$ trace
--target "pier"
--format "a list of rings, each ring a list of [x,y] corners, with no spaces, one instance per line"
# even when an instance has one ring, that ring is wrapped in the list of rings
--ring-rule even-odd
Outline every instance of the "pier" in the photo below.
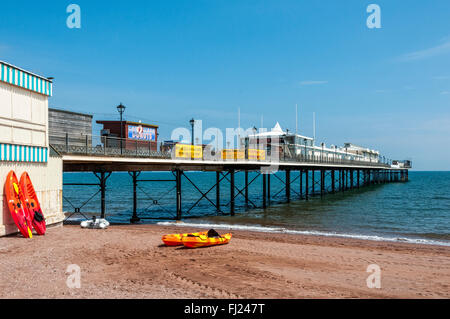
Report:
[[[248,208],[267,208],[273,203],[272,198],[284,193],[284,202],[303,200],[307,201],[313,197],[349,191],[372,185],[408,181],[408,167],[396,167],[387,163],[301,155],[287,158],[281,158],[277,161],[240,159],[225,160],[221,159],[183,159],[173,158],[173,154],[143,148],[132,150],[117,149],[117,147],[105,147],[106,143],[94,147],[84,146],[70,147],[66,145],[52,145],[53,150],[62,157],[64,172],[92,172],[97,178],[99,183],[64,183],[65,186],[78,185],[97,186],[97,191],[92,198],[100,193],[101,208],[100,217],[105,219],[107,209],[106,202],[108,177],[115,172],[128,172],[133,186],[130,190],[133,194],[132,212],[129,222],[134,223],[144,219],[171,219],[178,220],[191,217],[189,213],[202,201],[207,201],[216,214],[234,216],[236,212],[235,198],[242,196]],[[173,189],[176,193],[176,210],[171,218],[143,217],[138,215],[138,186],[143,183],[162,183],[168,185],[168,190]],[[207,189],[201,189],[185,172],[215,172],[215,178]],[[183,202],[183,193],[182,180],[192,185],[199,195],[198,199],[192,203]],[[172,172],[170,179],[140,179],[141,172],[162,172]],[[261,201],[257,203],[249,197],[249,188],[254,186],[259,178]],[[243,174],[244,186],[240,188],[235,183],[237,174]],[[77,207],[76,203],[70,203],[74,209],[72,214],[82,214],[82,205]],[[229,198],[223,198],[220,190],[226,186],[229,190]],[[283,188],[274,190],[272,184],[275,179]],[[154,204],[159,205],[155,199]]]

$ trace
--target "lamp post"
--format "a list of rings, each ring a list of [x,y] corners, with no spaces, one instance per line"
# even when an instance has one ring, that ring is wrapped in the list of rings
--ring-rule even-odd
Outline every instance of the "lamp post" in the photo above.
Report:
[[[194,145],[194,129],[195,121],[193,118],[190,120],[191,130],[191,144]]]
[[[305,161],[307,157],[307,139],[304,139],[305,153]]]
[[[322,151],[321,158],[322,162],[323,162],[324,148],[324,143],[322,141],[321,145],[322,147]]]
[[[259,149],[259,145],[257,145],[258,143],[255,144],[254,141],[257,141],[256,135],[257,133],[257,129],[255,125],[252,129],[253,132],[253,136],[251,140],[249,137],[249,140],[248,147],[253,146],[251,147]],[[252,141],[253,141],[253,144],[249,142]]]
[[[338,146],[334,145],[335,150],[335,154],[334,159],[336,163],[337,153],[337,147]]]
[[[120,115],[120,144],[121,156],[123,152],[122,146],[123,134],[123,122],[122,124],[123,118],[123,114],[126,108],[121,102],[120,105],[117,106],[117,109]]]
[[[249,149],[251,147],[255,148],[259,148],[257,144],[259,143],[256,143],[255,145],[254,141],[256,141],[256,133],[258,132],[258,128],[257,130],[256,126],[253,126],[252,130],[253,132],[253,136],[248,136],[247,139],[248,137],[247,149]],[[249,143],[252,142],[254,143]]]

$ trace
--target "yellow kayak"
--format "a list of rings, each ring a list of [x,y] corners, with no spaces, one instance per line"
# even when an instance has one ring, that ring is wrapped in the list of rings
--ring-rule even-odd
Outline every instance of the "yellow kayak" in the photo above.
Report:
[[[181,246],[183,245],[182,240],[183,237],[190,236],[198,236],[205,235],[209,232],[205,231],[203,232],[194,233],[178,234],[173,234],[165,235],[162,237],[162,241],[163,241],[165,245],[170,246]]]
[[[228,244],[232,238],[232,234],[228,233],[223,235],[220,235],[216,232],[214,230],[210,230],[209,232],[197,235],[193,234],[190,234],[182,238],[182,243],[185,247],[192,248],[208,247],[211,246]]]

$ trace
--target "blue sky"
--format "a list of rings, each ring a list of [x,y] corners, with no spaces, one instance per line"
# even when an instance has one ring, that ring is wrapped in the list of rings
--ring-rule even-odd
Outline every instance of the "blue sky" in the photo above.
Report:
[[[417,170],[450,170],[450,0],[418,1],[359,1],[355,0],[337,1],[218,1],[61,1],[9,1],[2,4],[0,26],[0,59],[43,75],[55,77],[54,95],[50,100],[50,106],[94,114],[96,119],[117,119],[115,107],[120,101],[127,106],[126,118],[161,125],[161,139],[168,139],[174,127],[187,126],[190,118],[202,119],[204,127],[237,127],[237,109],[241,108],[241,127],[259,126],[263,114],[265,127],[272,127],[278,120],[283,128],[295,129],[295,103],[299,104],[301,133],[312,136],[312,113],[317,112],[317,140],[340,145],[347,141],[377,149],[390,158],[411,158]],[[68,29],[66,8],[71,2],[81,6],[82,29]],[[368,29],[366,7],[374,2],[381,7],[382,29]]]

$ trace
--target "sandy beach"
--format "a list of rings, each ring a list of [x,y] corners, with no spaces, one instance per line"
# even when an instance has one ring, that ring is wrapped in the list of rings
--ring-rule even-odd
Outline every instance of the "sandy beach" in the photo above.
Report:
[[[106,230],[83,230],[77,226],[51,227],[45,237],[35,237],[31,240],[22,239],[19,235],[0,238],[0,298],[7,298],[450,298],[450,247],[369,241],[311,236],[288,235],[235,231],[230,245],[192,250],[162,246],[161,234],[190,231],[184,227],[166,227],[151,225],[112,226]],[[378,264],[381,269],[381,288],[368,288],[366,281],[369,275],[366,271],[369,264]],[[69,275],[66,271],[68,265],[77,264],[81,270],[81,288],[68,288],[66,282]]]

